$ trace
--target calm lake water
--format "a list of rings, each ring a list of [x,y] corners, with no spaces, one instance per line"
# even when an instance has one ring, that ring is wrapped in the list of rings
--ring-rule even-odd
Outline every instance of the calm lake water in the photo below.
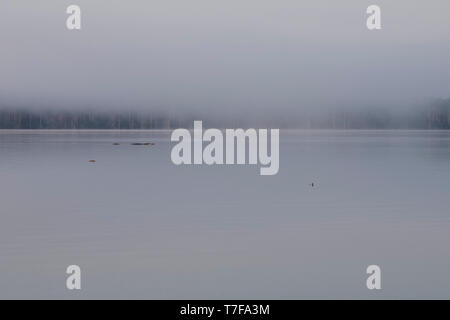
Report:
[[[174,166],[170,159],[170,131],[87,131],[0,131],[0,298],[104,298],[207,299],[396,298],[450,298],[450,132],[427,131],[280,131],[280,172],[274,176],[260,176],[258,166]],[[78,264],[82,270],[82,291],[68,291],[65,286],[67,265]],[[366,287],[366,267],[373,263],[382,268],[382,291],[369,291]],[[131,142],[155,142],[154,146],[132,146]]]

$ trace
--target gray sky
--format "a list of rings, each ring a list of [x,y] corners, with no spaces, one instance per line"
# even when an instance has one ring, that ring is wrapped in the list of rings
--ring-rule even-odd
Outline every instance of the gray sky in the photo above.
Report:
[[[450,0],[344,0],[138,0],[39,0],[0,0],[0,105],[25,106],[124,108],[170,108],[174,110],[200,108],[205,110],[258,109],[318,108],[339,104],[361,105],[368,104],[394,104],[428,98],[450,96]],[[369,31],[366,27],[366,7],[371,4],[379,4],[382,10],[382,31]],[[82,8],[82,31],[66,30],[66,7],[75,3]]]

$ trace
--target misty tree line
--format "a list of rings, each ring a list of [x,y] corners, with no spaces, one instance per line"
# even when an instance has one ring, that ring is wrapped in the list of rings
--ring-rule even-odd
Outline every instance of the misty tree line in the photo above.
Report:
[[[336,129],[450,129],[450,99],[438,100],[425,106],[411,108],[400,112],[382,108],[364,109],[350,109],[342,108],[317,112],[305,112],[294,115],[284,113],[261,116],[238,116],[234,115],[218,117],[208,117],[197,115],[172,116],[160,113],[154,114],[147,112],[91,111],[35,111],[23,109],[0,108],[0,129],[160,129],[191,128],[194,120],[206,120],[209,127],[223,128],[252,127],[260,127]]]
[[[159,116],[153,116],[129,112],[125,113],[107,112],[75,111],[71,112],[65,111],[32,111],[24,109],[19,110],[17,109],[0,109],[0,129],[166,129],[172,126],[171,122],[167,117]]]
[[[450,99],[439,100],[425,106],[408,108],[408,109],[398,110],[387,108],[375,108],[377,109],[364,108],[359,110],[355,108],[329,111],[324,113],[319,113],[309,117],[305,117],[300,127],[305,128],[342,129],[419,129],[446,130],[450,130]]]

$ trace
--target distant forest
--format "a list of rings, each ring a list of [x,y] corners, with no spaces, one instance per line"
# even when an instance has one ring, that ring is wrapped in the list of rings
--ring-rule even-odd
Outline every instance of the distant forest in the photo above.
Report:
[[[313,129],[437,129],[450,130],[450,99],[441,99],[424,106],[393,111],[388,108],[340,108],[309,112],[286,114],[272,114],[258,115],[253,117],[233,115],[210,117],[203,115],[175,116],[161,113],[153,114],[149,112],[97,111],[41,111],[13,108],[0,108],[0,129],[154,129],[191,128],[194,120],[205,120],[208,127],[225,128],[250,127],[267,127]]]

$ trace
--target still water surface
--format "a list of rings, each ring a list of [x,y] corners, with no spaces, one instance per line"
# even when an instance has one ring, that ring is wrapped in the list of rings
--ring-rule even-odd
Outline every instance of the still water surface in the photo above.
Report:
[[[260,176],[258,166],[175,166],[170,159],[170,131],[0,131],[0,298],[107,298],[198,299],[405,298],[450,298],[450,132],[426,131],[282,131],[280,135],[280,172],[274,176]],[[82,269],[82,291],[74,292],[65,289],[66,266],[77,263]],[[382,290],[377,292],[366,290],[366,267],[372,263],[382,267]],[[132,142],[155,142],[154,146],[131,146]]]

